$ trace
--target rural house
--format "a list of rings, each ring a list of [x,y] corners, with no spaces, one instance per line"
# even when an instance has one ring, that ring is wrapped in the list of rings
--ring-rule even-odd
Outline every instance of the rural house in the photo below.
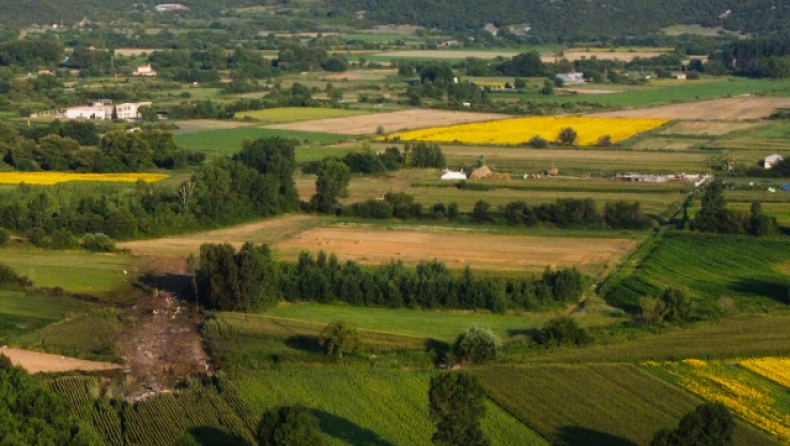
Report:
[[[441,177],[442,180],[466,180],[467,178],[466,174],[463,173],[463,171],[457,171],[459,172],[449,170],[445,170],[443,175]]]
[[[136,68],[132,73],[135,76],[139,76],[152,77],[157,75],[157,73],[150,64],[145,64],[147,65],[142,65]]]
[[[583,73],[579,72],[569,72],[565,73],[558,73],[555,77],[561,80],[565,83],[581,83],[585,82],[583,75]]]

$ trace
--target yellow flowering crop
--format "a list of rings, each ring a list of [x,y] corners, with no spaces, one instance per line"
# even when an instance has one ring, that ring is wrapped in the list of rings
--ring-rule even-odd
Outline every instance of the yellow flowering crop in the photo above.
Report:
[[[767,378],[783,386],[790,388],[790,359],[784,358],[767,358],[763,358],[744,360],[738,364],[751,371]]]
[[[709,401],[722,403],[743,419],[771,433],[786,443],[790,443],[790,418],[783,408],[785,403],[777,404],[776,398],[784,398],[762,384],[754,378],[749,377],[750,373],[727,364],[718,363],[708,364],[702,361],[692,359],[676,363],[665,363],[663,368],[673,376],[678,384],[687,390]],[[782,360],[767,358],[765,359],[747,360],[740,363],[747,369],[762,367],[761,370],[768,369],[781,365]]]
[[[160,181],[168,177],[168,175],[161,174],[141,173],[129,173],[107,174],[85,173],[55,172],[0,172],[0,184],[12,185],[24,183],[34,185],[51,185],[59,183],[74,181],[93,182],[128,182],[133,183],[139,180],[150,183]]]
[[[642,132],[653,129],[665,124],[669,120],[655,119],[608,118],[574,117],[529,117],[449,126],[410,131],[390,136],[406,141],[460,142],[473,144],[496,145],[524,145],[536,135],[550,141],[557,141],[561,131],[566,128],[571,128],[577,132],[576,145],[595,145],[601,137],[609,135],[613,144]]]

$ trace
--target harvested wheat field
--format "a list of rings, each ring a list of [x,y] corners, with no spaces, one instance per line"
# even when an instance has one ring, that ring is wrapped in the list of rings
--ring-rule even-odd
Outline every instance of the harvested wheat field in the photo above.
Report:
[[[73,371],[92,371],[120,369],[122,367],[112,363],[83,360],[62,356],[4,347],[0,349],[0,353],[8,357],[14,365],[22,367],[30,373],[55,373]]]
[[[572,51],[565,51],[562,56],[558,57],[551,55],[541,55],[542,62],[550,63],[565,59],[572,61],[595,58],[599,60],[609,60],[631,62],[635,57],[644,58],[651,58],[667,53],[659,51]]]
[[[216,230],[197,233],[178,237],[134,241],[119,243],[118,248],[129,249],[133,255],[142,256],[162,256],[166,257],[185,256],[191,253],[198,254],[201,243],[229,243],[238,248],[247,241],[259,244],[264,243],[271,244],[295,235],[308,228],[316,226],[322,220],[318,217],[307,215],[287,215],[253,223]]]
[[[767,117],[777,109],[790,107],[790,98],[773,97],[767,98],[744,96],[745,97],[727,98],[680,104],[676,104],[646,108],[625,110],[592,114],[585,116],[597,117],[644,118],[667,119],[710,120],[744,120],[759,119]]]
[[[352,259],[364,264],[379,264],[393,259],[413,264],[423,260],[438,259],[452,268],[463,268],[468,265],[474,268],[503,271],[539,271],[548,266],[555,268],[575,266],[585,273],[598,273],[602,265],[618,260],[636,246],[637,242],[633,240],[623,239],[541,237],[461,232],[456,230],[378,230],[343,228],[316,228],[304,232],[293,238],[276,244],[273,248],[294,259],[302,249],[313,252],[323,251],[335,253],[341,261]]]
[[[662,129],[658,134],[675,135],[691,135],[714,136],[724,135],[733,131],[747,129],[766,124],[763,122],[738,122],[716,121],[680,121]]]
[[[161,49],[153,48],[117,48],[113,50],[115,55],[129,57],[135,57],[139,56],[143,54],[151,54],[155,52],[161,51]]]
[[[479,122],[506,118],[510,116],[500,114],[416,109],[387,113],[380,113],[349,117],[324,119],[266,126],[265,128],[357,135],[376,133],[379,126],[383,127],[385,132],[441,126],[464,123]]]

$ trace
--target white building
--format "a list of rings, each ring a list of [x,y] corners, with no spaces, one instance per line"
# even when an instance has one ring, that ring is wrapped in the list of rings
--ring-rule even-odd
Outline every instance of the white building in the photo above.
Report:
[[[783,157],[780,155],[776,154],[768,156],[764,160],[764,164],[763,164],[765,169],[770,169],[776,164],[781,161],[783,161]]]
[[[149,77],[156,76],[157,72],[152,68],[150,64],[146,64],[148,65],[142,65],[136,68],[132,73],[135,76],[142,76]]]
[[[125,120],[135,119],[139,118],[139,107],[149,106],[149,107],[153,104],[150,102],[140,102],[138,103],[125,103],[116,105],[116,111],[118,119],[127,119]]]
[[[165,12],[181,10],[188,10],[189,8],[184,5],[176,3],[174,4],[160,4],[155,7],[156,12]]]
[[[561,79],[565,83],[584,83],[585,81],[583,75],[583,73],[579,72],[569,72],[567,73],[560,73],[556,74],[556,78]]]
[[[442,180],[466,180],[467,178],[466,174],[465,174],[461,171],[457,172],[449,170],[448,171],[447,169],[441,177]]]
[[[106,105],[99,103],[94,103],[93,105],[87,106],[79,106],[66,109],[64,116],[67,119],[76,119],[80,118],[89,119],[108,119],[108,116],[106,112]]]

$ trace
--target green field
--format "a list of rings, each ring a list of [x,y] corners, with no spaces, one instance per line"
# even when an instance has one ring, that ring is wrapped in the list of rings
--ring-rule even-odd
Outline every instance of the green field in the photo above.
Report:
[[[352,369],[331,367],[322,369],[306,369],[260,372],[242,377],[235,382],[244,397],[258,412],[281,405],[302,404],[314,411],[324,432],[333,446],[348,445],[403,445],[416,446],[429,445],[434,426],[428,415],[428,384],[432,372],[417,372],[396,370]],[[484,430],[495,445],[511,445],[516,446],[547,445],[540,437],[494,404],[488,404],[487,412],[482,424]]]
[[[138,260],[127,254],[99,254],[80,251],[59,251],[22,247],[0,248],[0,257],[3,263],[11,267],[21,275],[27,275],[38,287],[60,287],[68,291],[121,300],[125,298],[122,293],[129,288],[131,281],[139,275]]]
[[[604,296],[610,304],[631,311],[639,311],[639,297],[648,295],[659,296],[664,288],[669,286],[686,289],[702,315],[719,314],[719,298],[732,298],[738,309],[746,311],[764,311],[769,308],[785,306],[790,279],[787,273],[787,266],[790,259],[790,241],[784,238],[755,238],[747,236],[728,236],[682,232],[668,232],[657,244],[631,275]]]
[[[38,329],[62,319],[71,314],[86,312],[96,307],[98,305],[63,296],[58,297],[41,294],[30,294],[20,291],[10,291],[0,290],[0,343],[7,344],[9,340],[15,336]]]
[[[557,445],[616,446],[649,445],[655,430],[676,426],[679,419],[703,401],[679,389],[671,386],[632,365],[590,365],[592,366],[488,367],[475,372],[482,378],[491,398],[514,416]],[[740,423],[735,432],[736,444],[749,445],[773,445],[777,443],[755,429]]]
[[[337,118],[353,116],[367,113],[363,111],[329,108],[286,107],[285,107],[239,112],[235,115],[235,119],[249,119],[268,124],[286,123],[318,119]]]
[[[241,127],[234,129],[228,129],[210,130],[174,135],[174,139],[177,145],[205,153],[210,157],[225,156],[232,155],[240,150],[242,140],[246,138],[253,139],[272,137],[294,138],[309,144],[330,144],[355,139],[347,135],[286,130],[268,129],[253,127]]]
[[[252,410],[241,398],[236,390],[228,382],[221,386],[195,380],[191,382],[188,389],[174,393],[161,394],[154,398],[132,405],[110,400],[109,396],[100,397],[99,381],[91,377],[66,377],[56,379],[49,383],[50,388],[63,397],[70,411],[92,425],[104,440],[104,444],[112,446],[123,446],[131,444],[142,446],[159,446],[172,444],[187,432],[202,444],[216,446],[251,446],[255,444],[254,434],[260,415]]]
[[[267,311],[266,316],[298,320],[320,324],[325,324],[340,320],[355,323],[359,328],[387,333],[451,341],[460,333],[471,325],[479,325],[492,330],[500,336],[505,337],[524,330],[539,328],[553,316],[548,314],[533,314],[521,316],[515,316],[468,312],[447,312],[400,309],[370,308],[313,304],[296,304],[292,305],[282,305]]]

